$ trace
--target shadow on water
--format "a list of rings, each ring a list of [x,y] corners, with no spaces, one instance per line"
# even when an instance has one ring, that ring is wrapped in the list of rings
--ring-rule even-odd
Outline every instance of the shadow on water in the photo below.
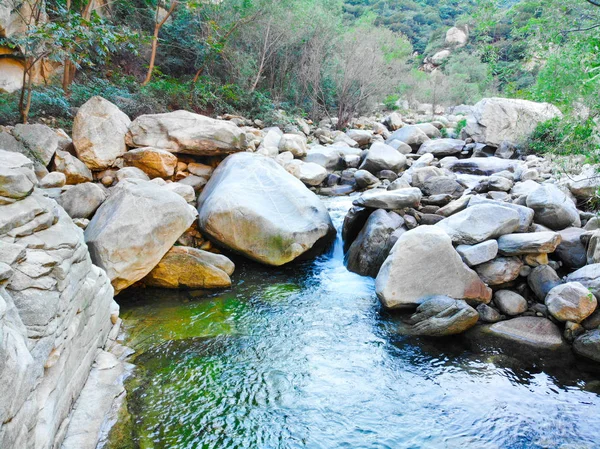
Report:
[[[200,448],[482,448],[597,448],[600,425],[599,375],[574,365],[546,368],[531,360],[496,353],[474,354],[461,337],[439,340],[400,336],[394,333],[395,318],[382,310],[374,293],[373,280],[346,271],[340,242],[339,238],[331,252],[311,261],[274,269],[239,261],[231,289],[217,292],[142,290],[123,292],[119,297],[129,345],[136,349],[136,371],[128,386],[128,410],[131,424],[126,431],[115,431],[110,449],[138,448],[169,449]],[[338,228],[350,202],[347,197],[327,200],[335,223]]]

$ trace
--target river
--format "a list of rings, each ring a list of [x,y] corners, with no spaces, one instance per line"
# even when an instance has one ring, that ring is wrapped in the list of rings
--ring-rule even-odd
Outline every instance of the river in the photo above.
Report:
[[[232,288],[218,293],[153,290],[129,290],[119,296],[128,346],[136,350],[134,375],[128,380],[128,419],[122,419],[111,436],[109,449],[268,448],[412,448],[416,449],[467,448],[487,449],[550,448],[600,448],[600,374],[574,365],[545,368],[533,360],[517,359],[490,351],[484,354],[471,352],[461,338],[433,340],[404,337],[394,333],[395,319],[381,308],[374,292],[374,280],[348,272],[343,263],[342,241],[339,236],[332,251],[315,260],[273,270],[251,263],[238,261]],[[351,200],[347,197],[326,199],[335,226],[339,229]]]

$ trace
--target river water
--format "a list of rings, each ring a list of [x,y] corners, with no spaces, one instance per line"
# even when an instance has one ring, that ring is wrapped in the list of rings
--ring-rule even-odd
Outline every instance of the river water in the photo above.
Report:
[[[374,293],[373,280],[348,272],[343,263],[342,243],[339,237],[332,252],[312,261],[272,270],[239,260],[231,289],[217,293],[150,290],[126,291],[119,296],[128,344],[136,350],[134,375],[128,382],[128,418],[122,418],[109,443],[110,449],[267,448],[412,448],[416,449],[467,448],[487,449],[510,448],[600,448],[600,375],[585,367],[572,365],[544,368],[522,356],[518,359],[493,352],[473,353],[461,338],[434,340],[403,337],[394,333],[395,318],[382,310]],[[350,198],[325,199],[338,229],[351,202]]]

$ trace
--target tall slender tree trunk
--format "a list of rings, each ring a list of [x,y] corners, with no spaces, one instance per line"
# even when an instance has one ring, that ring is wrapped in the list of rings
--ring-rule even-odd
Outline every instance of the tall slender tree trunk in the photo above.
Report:
[[[173,0],[169,9],[165,15],[162,20],[159,21],[160,3],[157,4],[157,7],[155,19],[155,25],[153,34],[151,54],[148,70],[145,79],[141,85],[147,85],[151,80],[155,65],[156,55],[158,44],[158,39],[159,33],[162,27],[174,11],[178,3],[174,0]]]

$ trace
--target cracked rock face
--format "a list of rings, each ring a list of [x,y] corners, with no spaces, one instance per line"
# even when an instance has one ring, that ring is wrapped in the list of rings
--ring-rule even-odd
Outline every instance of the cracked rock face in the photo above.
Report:
[[[31,188],[35,178],[31,164],[13,164],[15,153],[10,157],[0,151],[0,168],[12,170],[12,182],[3,184],[3,196],[15,201],[0,206],[0,361],[0,381],[3,391],[12,393],[0,395],[0,448],[53,448],[59,446],[64,434],[65,421],[86,380],[92,364],[99,350],[103,347],[112,324],[110,319],[113,290],[104,271],[92,264],[82,232],[60,206]]]

